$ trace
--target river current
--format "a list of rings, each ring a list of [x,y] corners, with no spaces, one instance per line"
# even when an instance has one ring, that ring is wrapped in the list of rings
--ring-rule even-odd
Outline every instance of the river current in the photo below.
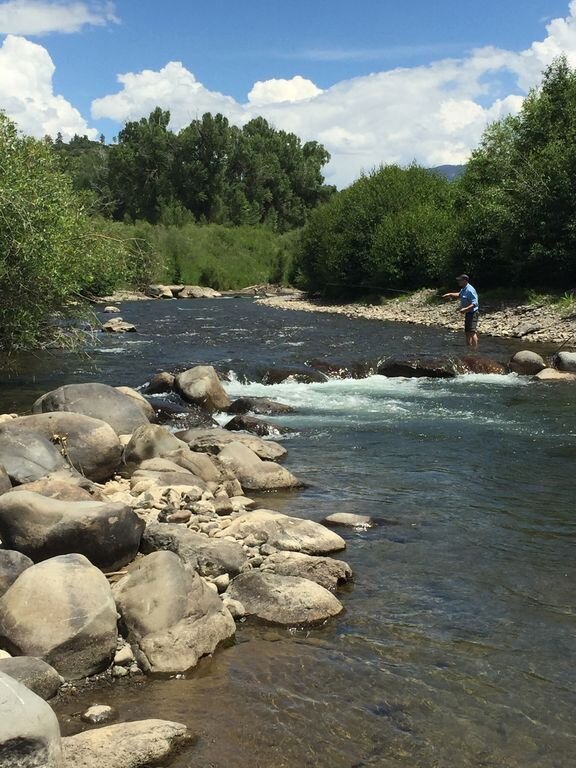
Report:
[[[259,383],[264,370],[275,365],[299,365],[313,357],[360,362],[403,353],[463,353],[461,336],[444,330],[271,309],[246,300],[144,302],[122,305],[122,317],[138,326],[139,334],[106,338],[88,355],[57,353],[22,357],[0,382],[1,411],[26,410],[42,392],[73,380],[140,386],[155,372],[211,362],[231,379],[226,385],[231,395],[265,395],[295,406],[296,412],[277,421],[294,430],[285,438],[290,454],[286,465],[308,484],[302,492],[270,495],[262,503],[287,513],[319,519],[334,511],[360,512],[385,521],[369,531],[344,533],[349,548],[341,555],[355,569],[355,582],[340,595],[346,612],[323,627],[300,632],[241,623],[234,646],[222,649],[184,679],[109,684],[64,702],[59,713],[65,734],[80,729],[77,713],[90,703],[112,704],[124,720],[156,717],[186,722],[199,737],[196,748],[175,765],[228,768],[568,768],[576,765],[576,388],[569,385],[542,385],[514,376],[465,376],[452,380],[365,379],[265,386]],[[516,342],[486,339],[481,352],[504,361],[520,346]]]

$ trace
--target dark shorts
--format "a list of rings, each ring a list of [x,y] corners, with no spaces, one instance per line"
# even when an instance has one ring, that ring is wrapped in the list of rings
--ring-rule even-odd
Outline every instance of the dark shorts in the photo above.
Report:
[[[466,313],[465,318],[465,332],[473,334],[477,332],[478,325],[479,319],[479,312],[478,311],[474,312],[470,312]]]

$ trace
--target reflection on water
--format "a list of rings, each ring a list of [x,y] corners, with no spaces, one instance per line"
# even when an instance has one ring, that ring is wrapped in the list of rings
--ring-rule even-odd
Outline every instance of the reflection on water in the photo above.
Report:
[[[320,767],[325,768],[569,768],[576,765],[574,717],[576,701],[576,519],[575,514],[576,388],[539,386],[516,377],[466,377],[453,381],[364,380],[305,385],[288,383],[268,388],[252,383],[270,365],[293,365],[320,356],[362,361],[405,351],[459,352],[460,336],[442,331],[269,310],[246,301],[128,304],[122,315],[140,327],[143,345],[108,337],[104,347],[90,361],[68,356],[22,360],[23,371],[2,382],[3,410],[29,406],[38,393],[65,380],[101,380],[116,384],[140,385],[153,372],[212,361],[235,374],[227,386],[232,394],[266,394],[297,406],[297,412],[280,420],[295,431],[288,438],[290,468],[309,483],[304,492],[266,496],[266,505],[317,519],[334,510],[367,513],[391,522],[368,531],[347,533],[348,549],[344,556],[356,571],[355,585],[344,594],[345,614],[322,628],[300,633],[240,624],[236,645],[219,652],[185,680],[147,681],[136,687],[119,683],[62,704],[60,713],[67,733],[82,727],[74,714],[93,701],[117,705],[122,719],[159,717],[187,722],[201,737],[195,751],[177,764],[230,768]],[[482,351],[504,360],[517,345],[489,340]]]

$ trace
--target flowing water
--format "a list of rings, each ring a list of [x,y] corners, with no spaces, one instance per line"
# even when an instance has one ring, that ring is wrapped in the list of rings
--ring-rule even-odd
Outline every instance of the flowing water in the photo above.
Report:
[[[515,376],[467,376],[447,381],[372,378],[310,385],[289,383],[268,387],[256,383],[267,366],[300,364],[308,359],[373,360],[383,355],[413,352],[461,353],[461,337],[447,331],[269,309],[245,300],[134,303],[123,306],[123,317],[139,326],[139,335],[108,338],[89,358],[68,354],[21,358],[18,373],[4,375],[0,391],[2,410],[26,409],[39,393],[66,382],[94,380],[139,386],[157,371],[209,362],[232,374],[227,385],[231,395],[266,395],[297,407],[295,413],[279,420],[294,431],[287,437],[288,467],[309,484],[301,493],[269,495],[265,503],[284,512],[319,519],[333,511],[365,512],[386,522],[377,528],[345,533],[349,549],[342,555],[355,569],[355,583],[341,595],[346,612],[323,627],[300,632],[242,623],[235,644],[220,651],[185,679],[109,684],[63,703],[59,713],[66,734],[80,729],[77,713],[94,701],[116,705],[122,720],[157,717],[187,722],[200,737],[196,748],[175,765],[221,768],[363,768],[568,768],[576,765],[576,388],[563,384],[546,387]],[[516,343],[485,339],[482,352],[503,361],[518,347]]]

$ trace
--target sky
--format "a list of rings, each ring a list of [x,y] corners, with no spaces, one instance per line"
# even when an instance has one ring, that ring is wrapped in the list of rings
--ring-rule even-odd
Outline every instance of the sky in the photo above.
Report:
[[[299,0],[164,0],[118,0],[114,2],[81,0],[0,0],[0,106],[26,135],[85,134],[95,138],[102,132],[111,142],[126,121],[148,115],[156,106],[171,110],[171,128],[177,131],[204,112],[221,112],[238,126],[261,114],[277,128],[295,132],[305,140],[322,141],[333,157],[326,171],[328,181],[342,187],[379,164],[420,162],[427,166],[465,163],[488,123],[519,110],[529,89],[538,85],[543,70],[563,51],[576,67],[576,0]]]

